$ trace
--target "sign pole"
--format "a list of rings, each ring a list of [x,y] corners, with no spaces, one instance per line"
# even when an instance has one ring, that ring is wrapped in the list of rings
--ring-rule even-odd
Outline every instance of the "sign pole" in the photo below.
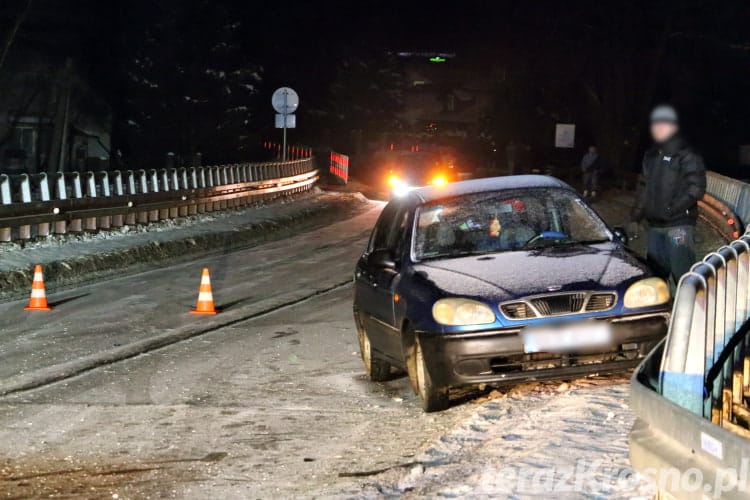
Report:
[[[281,157],[282,161],[287,161],[289,157],[287,143],[287,128],[296,128],[296,121],[294,113],[299,104],[299,98],[297,94],[293,89],[286,87],[282,87],[273,92],[271,101],[272,106],[277,113],[275,117],[275,128],[283,128],[282,152]]]
[[[283,117],[284,124],[283,125],[283,144],[282,161],[287,161],[287,114],[284,112]],[[287,109],[288,103],[288,92],[284,92],[284,108]]]

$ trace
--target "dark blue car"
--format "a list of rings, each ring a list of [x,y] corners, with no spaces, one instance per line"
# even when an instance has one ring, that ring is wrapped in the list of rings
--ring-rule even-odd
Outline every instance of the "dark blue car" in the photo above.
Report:
[[[625,236],[609,228],[566,183],[546,176],[518,176],[474,180],[414,189],[390,201],[381,214],[355,270],[354,312],[362,355],[369,379],[377,381],[390,377],[393,368],[405,370],[426,411],[442,410],[448,406],[450,387],[504,383],[622,371],[634,366],[666,332],[670,299],[669,288],[663,280],[653,276],[648,266],[625,246]]]

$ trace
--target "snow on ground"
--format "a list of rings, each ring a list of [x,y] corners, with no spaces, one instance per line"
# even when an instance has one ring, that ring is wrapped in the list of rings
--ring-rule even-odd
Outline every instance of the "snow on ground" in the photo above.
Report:
[[[92,253],[105,253],[138,246],[154,242],[164,242],[172,239],[185,238],[209,232],[231,231],[241,227],[294,216],[298,213],[313,209],[321,204],[344,197],[352,198],[353,194],[322,192],[316,189],[309,193],[287,198],[283,198],[237,210],[220,211],[173,219],[169,219],[145,225],[125,226],[93,233],[87,232],[52,235],[46,238],[24,242],[0,243],[0,271],[6,271],[27,268],[38,262],[42,263],[80,257]]]
[[[451,498],[592,498],[651,498],[654,492],[651,485],[635,475],[629,465],[627,437],[634,418],[628,406],[628,387],[626,377],[584,378],[571,383],[532,383],[519,386],[502,395],[495,390],[492,395],[498,396],[480,404],[473,414],[450,432],[428,446],[415,459],[416,465],[399,474],[384,474],[364,484],[364,496]]]

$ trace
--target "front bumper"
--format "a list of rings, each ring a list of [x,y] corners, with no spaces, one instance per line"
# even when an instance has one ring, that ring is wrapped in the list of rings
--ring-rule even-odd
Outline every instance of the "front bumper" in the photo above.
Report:
[[[450,334],[421,331],[417,333],[427,368],[434,384],[439,387],[474,385],[482,383],[510,383],[527,380],[553,379],[624,371],[637,365],[656,343],[666,335],[669,316],[667,312],[653,313],[607,318],[612,326],[613,348],[605,352],[567,354],[541,353],[525,354],[519,328]]]

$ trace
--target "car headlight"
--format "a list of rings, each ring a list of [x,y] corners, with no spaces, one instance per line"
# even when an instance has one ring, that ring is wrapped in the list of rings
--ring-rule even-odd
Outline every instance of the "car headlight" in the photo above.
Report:
[[[667,303],[670,299],[670,292],[667,283],[661,278],[653,277],[638,281],[629,287],[624,296],[624,305],[628,308],[638,308],[659,305]]]
[[[404,181],[396,174],[392,174],[388,177],[387,182],[389,186],[394,187],[400,186],[404,184]]]
[[[396,197],[400,197],[405,196],[414,188],[406,184],[402,184],[397,186],[392,189],[392,194],[396,196]]]
[[[439,186],[443,186],[447,184],[447,179],[442,175],[438,175],[434,177],[433,177],[430,182],[432,185]]]
[[[459,326],[485,324],[492,323],[496,320],[495,315],[491,308],[487,305],[480,302],[467,299],[455,298],[449,299],[440,299],[433,305],[432,312],[434,318],[437,323],[450,326]]]

